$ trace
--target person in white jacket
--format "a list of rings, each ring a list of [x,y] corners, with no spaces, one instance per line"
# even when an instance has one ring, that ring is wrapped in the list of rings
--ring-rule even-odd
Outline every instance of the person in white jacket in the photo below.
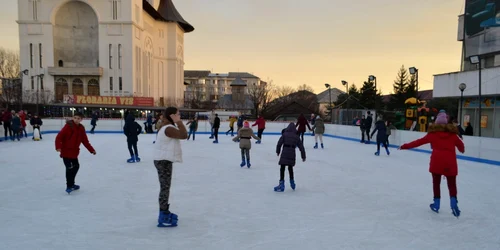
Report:
[[[188,135],[186,128],[182,122],[179,111],[176,107],[168,107],[164,112],[162,125],[158,132],[157,139],[155,145],[156,149],[154,161],[154,164],[158,172],[160,186],[159,201],[159,206],[160,210],[158,220],[158,227],[173,227],[177,226],[178,216],[169,210],[169,199],[172,176],[173,166],[173,162],[182,162],[182,152],[180,140],[187,139]]]

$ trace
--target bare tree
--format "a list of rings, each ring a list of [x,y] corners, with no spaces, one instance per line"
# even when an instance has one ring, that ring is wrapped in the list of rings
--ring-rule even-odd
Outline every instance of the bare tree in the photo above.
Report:
[[[21,98],[22,96],[22,88],[20,80],[15,78],[19,78],[20,72],[20,65],[19,54],[16,52],[2,48],[0,48],[0,102],[8,105],[22,102]]]
[[[304,84],[300,85],[297,89],[297,91],[308,91],[312,93],[314,93],[314,92],[313,88],[306,84]]]
[[[289,86],[278,86],[274,88],[274,94],[276,98],[280,98],[288,96],[296,91],[295,90],[295,89]]]
[[[3,78],[15,78],[19,77],[20,71],[20,64],[19,53],[14,51],[8,50],[4,48],[0,48],[0,77]]]

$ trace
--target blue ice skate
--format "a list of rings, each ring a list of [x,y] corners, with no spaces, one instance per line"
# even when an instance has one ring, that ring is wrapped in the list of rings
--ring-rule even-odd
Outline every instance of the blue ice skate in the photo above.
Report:
[[[290,179],[290,186],[294,191],[296,187],[294,180],[295,179]]]
[[[274,191],[277,192],[284,192],[285,188],[284,184],[284,180],[280,180],[279,183],[279,185],[275,187],[274,186]]]
[[[456,217],[458,218],[459,217],[461,212],[458,207],[458,202],[456,197],[451,197],[450,200],[450,205],[452,210],[452,214]]]
[[[244,167],[246,164],[245,160],[243,159],[240,165],[240,167]]]
[[[257,143],[255,144],[261,144],[261,141],[259,140],[255,142]]]
[[[138,155],[134,155],[136,156],[134,157],[136,162],[140,162],[141,161],[141,157],[140,159]]]
[[[325,144],[321,143],[321,148],[324,149],[324,145]]]
[[[214,140],[213,142],[214,144],[218,144],[218,140]]]
[[[250,168],[251,166],[249,159],[247,162],[247,167]]]
[[[80,189],[80,186],[78,185],[73,185],[72,187],[68,187],[66,190],[67,193],[70,194],[72,192]]]
[[[380,151],[378,151],[374,153],[375,156],[379,156],[380,155]]]
[[[390,152],[388,148],[386,148],[386,151],[387,155],[390,155]]]
[[[135,161],[135,157],[131,157],[131,158],[127,160],[127,163],[134,163]]]
[[[435,212],[438,213],[439,213],[440,205],[440,198],[434,198],[434,203],[430,204],[430,209]]]
[[[315,143],[314,147],[312,148],[317,149],[318,147],[318,143]]]
[[[178,217],[176,214],[166,211],[160,211],[158,219],[158,223],[157,227],[177,227]]]

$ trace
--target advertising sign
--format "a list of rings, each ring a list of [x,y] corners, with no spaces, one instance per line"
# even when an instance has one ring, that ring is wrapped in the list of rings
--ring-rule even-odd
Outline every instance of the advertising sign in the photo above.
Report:
[[[465,39],[466,57],[477,55],[481,55],[500,51],[500,0],[466,0],[465,15]]]
[[[129,97],[107,96],[96,96],[74,95],[64,95],[64,103],[69,104],[84,104],[103,105],[110,106],[108,105],[127,106],[135,106],[150,107],[154,106],[154,98],[148,97]]]

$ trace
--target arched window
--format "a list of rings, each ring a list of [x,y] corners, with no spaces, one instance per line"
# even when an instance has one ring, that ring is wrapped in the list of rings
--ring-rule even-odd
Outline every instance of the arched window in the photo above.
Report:
[[[58,61],[58,66],[60,67],[64,67],[64,62],[61,60]]]
[[[72,82],[72,91],[73,95],[83,95],[84,93],[83,85],[83,81],[79,78],[74,78]]]
[[[95,79],[92,79],[88,81],[88,95],[91,96],[98,96],[100,95],[99,82],[99,81]]]
[[[55,86],[56,84],[56,90],[55,101],[58,102],[62,102],[63,100],[64,95],[68,94],[68,83],[66,79],[62,78],[58,78],[56,81]]]

